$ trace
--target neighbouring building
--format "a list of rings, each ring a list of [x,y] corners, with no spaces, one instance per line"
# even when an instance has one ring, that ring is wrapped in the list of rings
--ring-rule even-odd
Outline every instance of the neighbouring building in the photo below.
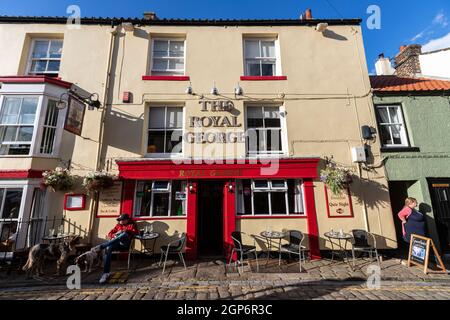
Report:
[[[450,127],[450,81],[421,78],[391,76],[371,76],[371,82],[374,93],[374,102],[377,119],[382,158],[384,162],[389,185],[391,202],[394,215],[403,207],[405,198],[409,196],[417,199],[419,203],[419,210],[426,215],[427,228],[430,236],[443,252],[448,254],[450,249],[450,140],[448,139]],[[399,219],[395,216],[397,235],[401,244],[401,224]]]
[[[92,243],[103,241],[119,213],[129,213],[141,226],[150,225],[161,234],[156,247],[186,232],[188,258],[194,258],[202,254],[224,254],[232,244],[230,233],[236,229],[254,235],[269,228],[274,230],[295,229],[304,232],[313,258],[320,258],[320,251],[331,248],[323,234],[330,230],[366,229],[376,235],[378,249],[394,249],[397,244],[386,179],[380,152],[380,140],[367,133],[376,123],[359,19],[313,19],[309,13],[296,20],[183,20],[159,19],[153,14],[141,18],[82,18],[80,28],[66,25],[65,17],[0,17],[0,106],[0,183],[3,200],[2,218],[29,219],[39,209],[39,218],[64,217],[85,231],[87,240]],[[116,185],[94,196],[79,187],[68,193],[39,189],[40,173],[58,166],[69,168],[74,175],[82,177],[95,170],[104,170],[118,177]],[[328,160],[353,171],[353,181],[347,191],[336,197],[320,180],[319,174]],[[85,109],[77,96],[92,97],[93,93],[101,101],[102,108]],[[67,201],[79,195],[83,200],[75,210]],[[85,113],[77,118],[77,110]],[[34,210],[38,201],[42,207]]]

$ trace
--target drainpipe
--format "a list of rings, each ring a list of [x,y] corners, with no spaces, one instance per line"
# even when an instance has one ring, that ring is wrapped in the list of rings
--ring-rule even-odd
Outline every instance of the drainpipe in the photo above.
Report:
[[[110,26],[114,29],[110,31],[110,41],[108,57],[108,62],[106,75],[105,82],[105,86],[103,94],[103,107],[101,117],[101,119],[98,142],[99,140],[98,146],[96,162],[96,166],[95,170],[101,170],[101,155],[103,144],[104,132],[104,128],[105,120],[107,112],[107,107],[109,103],[108,98],[110,83],[111,74],[112,58],[114,47],[115,38],[119,32],[120,25],[116,26],[115,28],[113,24]],[[98,194],[95,194],[95,198],[91,200],[91,206],[89,223],[88,227],[89,233],[89,242],[92,243],[92,229],[94,222],[98,206]]]

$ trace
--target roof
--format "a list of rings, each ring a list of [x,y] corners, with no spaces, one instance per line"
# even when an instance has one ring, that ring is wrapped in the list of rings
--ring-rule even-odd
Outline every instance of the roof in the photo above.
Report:
[[[375,93],[392,93],[415,92],[423,92],[421,93],[430,92],[450,92],[450,81],[439,80],[427,78],[418,78],[400,77],[393,75],[385,75],[381,76],[370,76],[371,87]]]
[[[290,26],[315,25],[322,22],[326,22],[330,25],[359,25],[362,19],[312,19],[308,20],[294,19],[263,19],[265,20],[251,19],[242,20],[236,19],[175,19],[153,19],[155,20],[141,18],[107,17],[85,17],[80,20],[81,24],[90,25],[118,25],[125,22],[128,22],[139,25],[171,25],[186,26],[190,25],[197,26]],[[66,24],[68,17],[57,16],[47,17],[42,16],[38,17],[34,16],[0,16],[0,23],[33,23],[56,24]]]
[[[47,83],[52,84],[60,87],[68,89],[72,87],[72,83],[64,81],[59,78],[57,78],[46,76],[0,76],[0,83],[13,83],[26,84]]]

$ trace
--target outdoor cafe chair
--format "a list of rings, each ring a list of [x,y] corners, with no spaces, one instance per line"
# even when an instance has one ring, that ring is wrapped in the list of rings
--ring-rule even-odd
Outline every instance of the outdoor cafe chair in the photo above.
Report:
[[[352,229],[351,233],[353,237],[352,244],[352,248],[353,266],[355,266],[355,251],[364,253],[365,252],[369,254],[370,259],[373,259],[374,254],[378,265],[381,269],[378,253],[376,247],[376,240],[375,236],[371,233],[364,230],[356,229]],[[370,237],[372,240],[372,245],[369,241]]]
[[[229,265],[231,265],[234,253],[237,253],[237,258],[234,264],[240,275],[242,273],[237,265],[239,264],[243,270],[244,256],[247,256],[247,262],[251,271],[251,266],[248,261],[248,255],[254,253],[256,260],[257,268],[257,272],[259,271],[259,267],[258,258],[256,247],[256,241],[255,236],[251,235],[254,241],[254,245],[244,245],[242,241],[242,235],[247,235],[243,232],[235,231],[231,233],[231,237],[234,245],[233,249],[232,249],[230,258]]]
[[[183,232],[180,238],[173,241],[172,241],[166,245],[161,246],[161,256],[159,264],[159,266],[161,265],[163,258],[164,260],[162,274],[164,274],[167,260],[169,254],[178,254],[180,260],[183,264],[185,269],[187,268],[186,265],[183,255],[183,252],[185,248],[186,238],[186,234],[184,233]]]
[[[293,254],[299,255],[299,269],[302,273],[302,261],[306,261],[306,257],[305,253],[308,249],[304,246],[302,244],[305,238],[304,234],[300,231],[295,230],[291,230],[288,232],[289,236],[289,243],[282,245],[280,249],[279,256],[279,265],[281,265],[281,255],[283,252],[289,254],[289,258]]]

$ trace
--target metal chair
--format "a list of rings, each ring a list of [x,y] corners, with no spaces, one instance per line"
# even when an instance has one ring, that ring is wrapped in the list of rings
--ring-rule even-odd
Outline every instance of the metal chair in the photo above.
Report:
[[[243,265],[244,261],[242,257],[247,256],[247,258],[250,253],[254,253],[256,260],[257,268],[257,272],[259,272],[259,268],[258,257],[256,249],[256,240],[254,236],[250,235],[254,241],[254,245],[244,245],[242,241],[242,235],[246,235],[245,233],[237,231],[231,232],[231,237],[233,241],[234,246],[231,252],[230,260],[228,265],[231,265],[234,253],[237,253],[237,259],[235,262],[235,266],[240,275],[242,273],[237,265],[239,263],[243,271]],[[251,269],[251,264],[247,261],[247,263]]]
[[[381,270],[380,262],[378,254],[376,247],[376,240],[375,236],[371,233],[364,230],[354,229],[350,231],[353,237],[352,246],[353,268],[355,265],[355,251],[362,252],[368,252],[370,259],[374,259],[373,258],[374,253],[378,265]],[[368,242],[371,237],[373,245]]]
[[[283,244],[280,249],[279,256],[279,267],[281,264],[281,254],[284,252],[289,254],[289,259],[291,254],[295,254],[299,255],[299,269],[301,273],[302,271],[302,261],[306,261],[306,257],[305,253],[308,249],[304,246],[302,244],[305,238],[304,234],[300,231],[295,230],[291,230],[290,232],[289,230],[289,243],[287,244]]]
[[[185,262],[183,255],[183,251],[185,248],[186,238],[186,234],[184,233],[183,232],[180,238],[181,239],[177,239],[164,246],[161,246],[161,256],[159,264],[160,267],[164,256],[164,262],[162,274],[164,274],[167,260],[168,259],[168,255],[171,254],[177,253],[180,259],[183,264],[185,269],[187,268]]]

